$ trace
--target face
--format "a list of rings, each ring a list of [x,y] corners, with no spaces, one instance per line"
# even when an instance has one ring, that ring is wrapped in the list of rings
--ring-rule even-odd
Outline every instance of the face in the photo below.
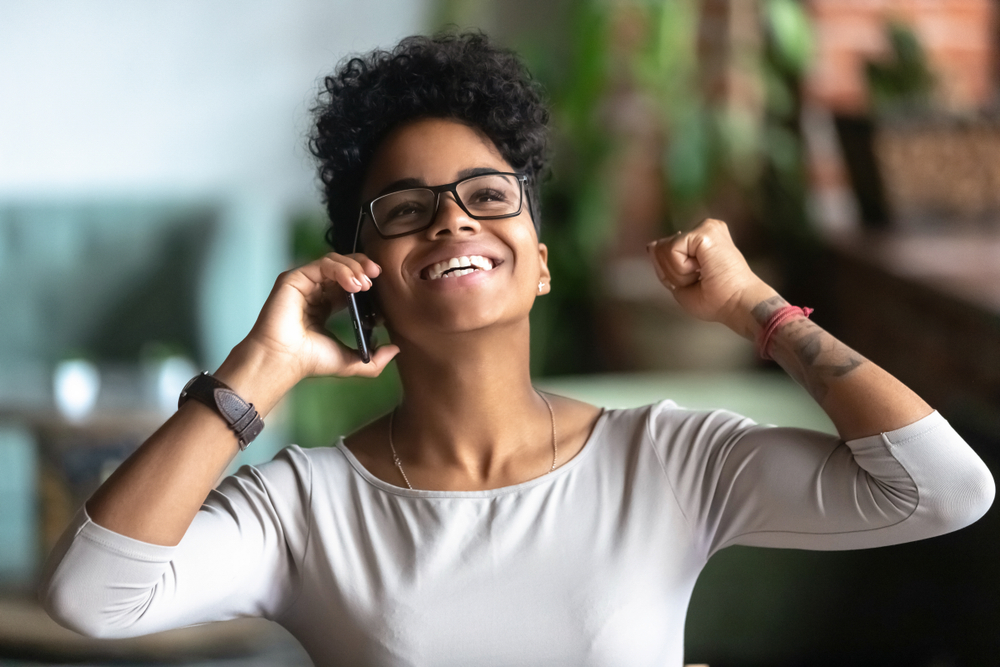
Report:
[[[368,216],[364,219],[360,239],[366,254],[382,267],[382,273],[375,281],[380,310],[394,339],[416,340],[425,336],[474,330],[525,322],[541,282],[545,293],[549,288],[546,247],[538,241],[525,198],[519,216],[490,220],[475,220],[465,213],[449,193],[442,193],[439,208],[429,229],[393,239],[381,239]],[[502,172],[514,171],[485,134],[464,124],[444,119],[423,119],[399,127],[387,136],[374,155],[361,194],[362,201],[369,201],[385,193],[410,187],[433,186],[450,183],[483,170]],[[462,275],[441,275],[441,270],[453,258],[467,258],[473,270]]]

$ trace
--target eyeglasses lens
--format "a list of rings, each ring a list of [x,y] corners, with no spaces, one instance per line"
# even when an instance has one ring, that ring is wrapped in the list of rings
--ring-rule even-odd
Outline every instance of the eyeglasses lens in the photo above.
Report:
[[[415,188],[383,195],[372,203],[372,212],[376,225],[383,234],[389,236],[407,233],[429,227],[436,212],[437,195],[431,189]],[[518,212],[521,206],[522,185],[516,176],[501,174],[488,174],[463,180],[455,186],[460,202],[474,218],[489,218],[509,216]]]

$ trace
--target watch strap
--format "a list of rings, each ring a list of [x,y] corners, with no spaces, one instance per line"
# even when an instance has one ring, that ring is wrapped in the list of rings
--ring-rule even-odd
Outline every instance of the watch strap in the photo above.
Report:
[[[204,372],[191,380],[181,393],[178,402],[178,407],[182,406],[188,399],[195,399],[217,412],[224,420],[237,437],[240,449],[244,450],[260,433],[264,427],[264,422],[252,404],[245,401],[229,387],[208,373]]]

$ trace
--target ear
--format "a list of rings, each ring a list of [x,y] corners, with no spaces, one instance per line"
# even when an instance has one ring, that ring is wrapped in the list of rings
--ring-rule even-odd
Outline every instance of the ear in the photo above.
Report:
[[[543,285],[537,294],[541,295],[548,294],[551,290],[551,274],[547,265],[548,251],[547,246],[543,243],[538,244],[540,266],[539,281]]]

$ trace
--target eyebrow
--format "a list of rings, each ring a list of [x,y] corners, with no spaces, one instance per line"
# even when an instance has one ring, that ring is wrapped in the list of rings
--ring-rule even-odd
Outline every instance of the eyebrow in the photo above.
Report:
[[[429,187],[424,181],[414,178],[404,178],[393,182],[386,186],[375,195],[376,198],[388,193],[411,188]],[[494,173],[500,173],[500,170],[490,167],[477,167],[464,169],[458,172],[456,181],[475,176]]]

